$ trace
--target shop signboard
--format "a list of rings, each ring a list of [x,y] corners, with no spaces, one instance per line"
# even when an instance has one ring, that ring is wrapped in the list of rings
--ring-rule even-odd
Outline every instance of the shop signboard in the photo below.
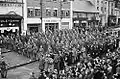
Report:
[[[1,21],[0,19],[0,23],[4,23],[11,22],[20,22],[20,20],[15,20],[9,19],[11,20],[7,19],[2,19]]]
[[[44,20],[45,23],[55,23],[59,21],[60,20]]]

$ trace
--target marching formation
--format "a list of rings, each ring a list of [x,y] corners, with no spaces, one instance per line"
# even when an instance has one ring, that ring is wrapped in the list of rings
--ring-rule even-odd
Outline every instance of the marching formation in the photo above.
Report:
[[[43,32],[35,33],[30,34],[32,35],[20,36],[11,35],[7,36],[1,36],[1,38],[3,47],[7,47],[6,48],[17,52],[22,55],[27,57],[33,60],[39,60],[39,62],[40,76],[37,78],[40,79],[113,79],[117,78],[116,79],[120,78],[120,69],[119,48],[118,50],[119,44],[119,39],[116,38],[118,37],[114,35],[112,36],[108,36],[104,33],[96,31],[90,32],[92,31],[84,30],[85,31],[82,30],[80,31],[76,29],[72,29],[70,30],[64,29],[66,30],[57,30],[54,32],[52,32],[49,30],[44,33]],[[35,73],[33,73],[30,79],[35,79],[34,74]]]

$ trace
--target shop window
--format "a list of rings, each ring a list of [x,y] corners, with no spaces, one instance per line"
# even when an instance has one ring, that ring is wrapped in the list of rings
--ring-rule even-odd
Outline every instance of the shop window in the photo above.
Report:
[[[51,16],[51,12],[50,9],[46,9],[46,16]]]
[[[54,32],[54,30],[58,29],[58,23],[45,23],[45,30],[52,30],[50,31]]]
[[[40,9],[35,9],[35,16],[40,16]]]
[[[27,15],[28,13],[28,17],[30,17],[34,16],[34,12],[33,8],[28,8],[27,11],[28,9]]]
[[[54,10],[53,12],[53,16],[56,17],[57,17],[57,10]]]
[[[32,33],[34,33],[38,32],[38,27],[29,27],[29,31]]]
[[[66,16],[70,16],[70,11],[68,9],[66,12]]]

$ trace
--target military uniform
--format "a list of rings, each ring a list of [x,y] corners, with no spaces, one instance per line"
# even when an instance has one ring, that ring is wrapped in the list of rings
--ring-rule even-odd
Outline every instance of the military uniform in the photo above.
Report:
[[[1,61],[0,63],[1,75],[2,78],[6,78],[7,76],[7,63],[6,65],[5,61]]]

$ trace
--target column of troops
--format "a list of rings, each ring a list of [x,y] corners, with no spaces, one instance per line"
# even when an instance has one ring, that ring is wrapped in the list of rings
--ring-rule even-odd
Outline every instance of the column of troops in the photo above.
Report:
[[[82,66],[81,69],[83,69],[85,65],[85,71],[80,71],[78,70],[79,73],[78,75],[83,74],[81,78],[78,79],[85,79],[82,77],[86,77],[85,74],[87,74],[87,76],[90,75],[88,70],[91,69],[98,68],[99,71],[99,67],[97,67],[99,61],[96,63],[94,63],[96,58],[97,58],[97,60],[101,59],[106,56],[110,57],[112,57],[105,54],[112,54],[111,52],[119,53],[117,50],[119,46],[119,38],[118,40],[116,36],[107,36],[102,33],[98,32],[91,32],[87,31],[83,32],[79,32],[79,31],[75,29],[69,30],[64,29],[66,30],[56,30],[55,32],[47,31],[45,33],[41,32],[37,33],[34,33],[30,35],[24,36],[18,36],[12,35],[5,37],[6,36],[1,36],[2,43],[3,47],[4,47],[11,50],[16,52],[33,60],[38,60],[40,61],[39,68],[42,73],[49,72],[49,73],[52,72],[59,74],[67,72],[67,77],[75,77],[77,76],[76,73],[72,72],[70,72],[74,74],[70,75],[69,70],[74,71],[76,68],[79,69],[80,66]],[[87,68],[87,66],[90,66],[90,68]],[[79,72],[87,72],[85,73],[81,73]],[[46,78],[48,75],[49,74],[46,74]],[[90,63],[91,65],[87,64]],[[76,66],[79,65],[78,67]],[[93,65],[94,64],[94,67]],[[73,67],[73,70],[72,69]],[[43,72],[44,71],[46,72]],[[60,78],[60,75],[59,76]]]

